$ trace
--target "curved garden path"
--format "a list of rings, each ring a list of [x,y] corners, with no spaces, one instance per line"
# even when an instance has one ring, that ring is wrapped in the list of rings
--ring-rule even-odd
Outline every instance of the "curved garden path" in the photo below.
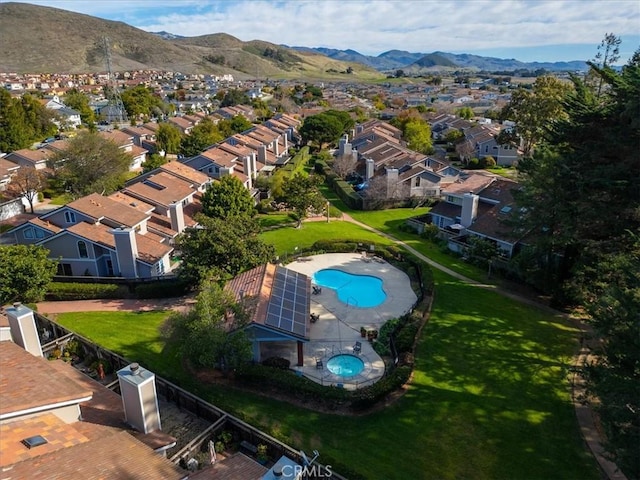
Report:
[[[482,283],[460,274],[430,259],[404,242],[392,236],[365,224],[343,212],[342,219],[390,240],[406,249],[425,263],[463,282],[480,288],[489,289],[519,302],[542,309],[553,315],[559,315],[571,319],[582,332],[581,348],[574,358],[573,365],[576,371],[586,361],[591,358],[591,350],[585,339],[586,329],[585,325],[561,312],[554,309],[537,300],[512,292],[495,285]],[[194,295],[176,298],[143,300],[128,299],[118,300],[85,300],[73,301],[41,302],[37,304],[37,311],[44,315],[71,312],[94,311],[150,311],[162,309],[168,309],[183,311],[189,308],[195,302]],[[603,473],[610,480],[627,480],[625,475],[618,469],[616,465],[605,457],[605,451],[590,407],[579,400],[585,393],[584,383],[579,374],[574,373],[571,380],[572,390],[572,399],[582,436],[598,463]],[[308,221],[324,221],[324,217],[320,217]]]
[[[517,301],[546,311],[554,315],[562,316],[572,321],[581,331],[581,344],[580,349],[573,359],[574,372],[571,379],[571,387],[572,401],[582,436],[598,463],[604,475],[610,480],[627,480],[626,476],[618,469],[617,465],[606,458],[606,453],[601,441],[599,432],[591,409],[588,404],[585,404],[579,400],[584,397],[586,391],[584,381],[577,371],[586,362],[592,360],[591,349],[585,338],[590,329],[577,319],[554,309],[537,300],[511,292],[496,285],[484,284],[453,271],[445,266],[433,261],[404,242],[376,229],[356,220],[347,214],[343,214],[343,219],[386,238],[403,247],[429,265],[465,283],[482,288],[493,290],[502,295]]]

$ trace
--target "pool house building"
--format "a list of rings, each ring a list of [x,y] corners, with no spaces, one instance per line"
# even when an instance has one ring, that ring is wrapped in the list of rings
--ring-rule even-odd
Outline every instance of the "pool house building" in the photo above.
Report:
[[[254,362],[260,362],[267,358],[276,356],[291,359],[298,366],[302,366],[304,362],[303,344],[309,342],[311,279],[307,276],[279,265],[265,264],[254,268],[239,275],[224,286],[246,310],[250,320],[245,328],[252,343]]]

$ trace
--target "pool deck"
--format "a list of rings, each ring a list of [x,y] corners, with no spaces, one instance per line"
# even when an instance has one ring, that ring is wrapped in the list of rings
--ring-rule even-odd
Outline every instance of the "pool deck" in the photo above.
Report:
[[[319,315],[319,319],[310,327],[310,341],[304,347],[304,366],[295,368],[305,376],[324,385],[341,385],[347,389],[355,389],[375,382],[383,376],[385,369],[384,363],[366,338],[361,337],[360,328],[378,329],[389,319],[399,317],[408,312],[417,300],[417,296],[412,290],[409,277],[405,273],[381,259],[375,260],[369,257],[365,261],[361,252],[313,255],[287,264],[287,268],[311,277],[318,270],[332,268],[355,274],[376,276],[383,280],[383,288],[387,296],[385,301],[376,307],[360,308],[354,305],[349,305],[339,300],[335,291],[323,286],[320,294],[312,294],[311,303],[311,313]],[[361,352],[358,356],[364,361],[365,368],[358,376],[342,377],[332,374],[326,367],[327,360],[336,354],[352,354],[356,340],[361,342]],[[320,359],[323,363],[322,368],[318,368],[317,363]]]

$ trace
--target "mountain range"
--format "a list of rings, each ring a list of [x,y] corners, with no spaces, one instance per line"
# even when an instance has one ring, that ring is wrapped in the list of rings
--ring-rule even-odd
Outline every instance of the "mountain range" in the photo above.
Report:
[[[362,81],[380,79],[384,72],[402,70],[407,74],[462,70],[511,71],[520,69],[583,70],[587,65],[583,62],[529,63],[474,55],[437,52],[427,54],[391,50],[375,57],[363,55],[353,50],[339,50],[322,48],[292,47],[256,40],[245,42],[225,33],[218,33],[194,37],[186,37],[166,32],[147,32],[126,24],[59,9],[22,3],[0,2],[0,29],[2,40],[0,44],[0,72],[33,73],[86,73],[107,71],[107,56],[114,71],[135,70],[165,70],[186,73],[208,73],[218,75],[230,73],[237,79],[255,78],[312,79]]]
[[[314,51],[335,59],[348,62],[355,62],[367,65],[379,71],[387,71],[401,69],[410,72],[424,68],[439,67],[459,69],[469,69],[487,71],[511,71],[523,69],[532,70],[544,69],[550,71],[578,71],[587,69],[587,64],[583,61],[555,62],[522,62],[515,59],[504,59],[467,54],[455,54],[438,51],[430,53],[415,53],[398,50],[391,50],[376,56],[367,56],[353,50],[342,50],[323,48],[296,47],[291,48],[301,51]]]

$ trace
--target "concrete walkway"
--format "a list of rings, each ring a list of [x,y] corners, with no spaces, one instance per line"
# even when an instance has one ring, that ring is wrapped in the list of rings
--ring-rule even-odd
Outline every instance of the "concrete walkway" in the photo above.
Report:
[[[360,252],[351,253],[330,253],[306,257],[285,265],[289,269],[304,274],[312,278],[315,272],[325,269],[335,269],[356,275],[370,275],[381,279],[386,297],[382,303],[373,307],[358,307],[356,298],[347,303],[338,298],[337,291],[323,286],[321,293],[312,295],[311,313],[318,316],[318,320],[310,325],[310,340],[304,347],[305,354],[303,366],[295,369],[308,378],[324,385],[340,385],[347,389],[357,389],[375,382],[383,376],[385,371],[384,361],[375,351],[371,343],[360,335],[361,326],[368,330],[379,330],[388,319],[400,317],[409,311],[417,301],[417,297],[413,291],[407,274],[381,259],[364,258]],[[354,344],[360,342],[361,350],[357,355],[364,364],[363,370],[358,374],[346,377],[334,374],[327,368],[327,363],[333,356],[341,354],[354,354]],[[318,365],[317,361],[322,361],[322,365]]]
[[[627,480],[626,476],[620,471],[616,464],[605,457],[606,452],[603,446],[596,424],[593,412],[588,404],[584,404],[580,401],[585,391],[584,380],[576,372],[572,380],[572,400],[577,420],[584,440],[598,464],[603,474],[610,480]],[[538,308],[554,315],[569,318],[569,316],[533,299],[508,291],[498,286],[481,283],[457,273],[442,265],[435,262],[396,238],[380,231],[354,219],[347,214],[343,214],[343,219],[386,238],[403,247],[429,265],[463,282],[480,288],[491,289],[504,296],[524,304]],[[586,345],[582,345],[580,351],[574,356],[573,367],[581,368],[589,357],[591,349]],[[581,328],[583,339],[587,328],[579,321],[571,319],[576,327]]]
[[[184,297],[177,299],[165,299],[144,301],[138,300],[93,300],[66,302],[42,302],[38,304],[38,312],[45,315],[65,312],[84,311],[143,310],[171,309],[182,310],[194,302],[193,297]],[[583,405],[579,400],[581,394],[584,389],[580,379],[575,377],[572,392],[572,400],[575,408],[576,416],[583,438],[597,461],[602,472],[609,480],[626,480],[626,476],[611,462],[604,455],[605,451],[595,424],[593,413],[587,405]],[[408,250],[427,264],[463,282],[480,288],[489,289],[514,300],[546,311],[551,314],[566,317],[566,315],[536,300],[506,290],[495,285],[484,284],[469,278],[433,261],[402,241],[354,219],[347,214],[343,214],[342,220],[350,222],[386,238]],[[588,352],[584,348],[574,357],[574,365],[578,367],[583,366],[583,361],[587,358]],[[579,323],[575,322],[578,327],[584,331],[584,326]]]

